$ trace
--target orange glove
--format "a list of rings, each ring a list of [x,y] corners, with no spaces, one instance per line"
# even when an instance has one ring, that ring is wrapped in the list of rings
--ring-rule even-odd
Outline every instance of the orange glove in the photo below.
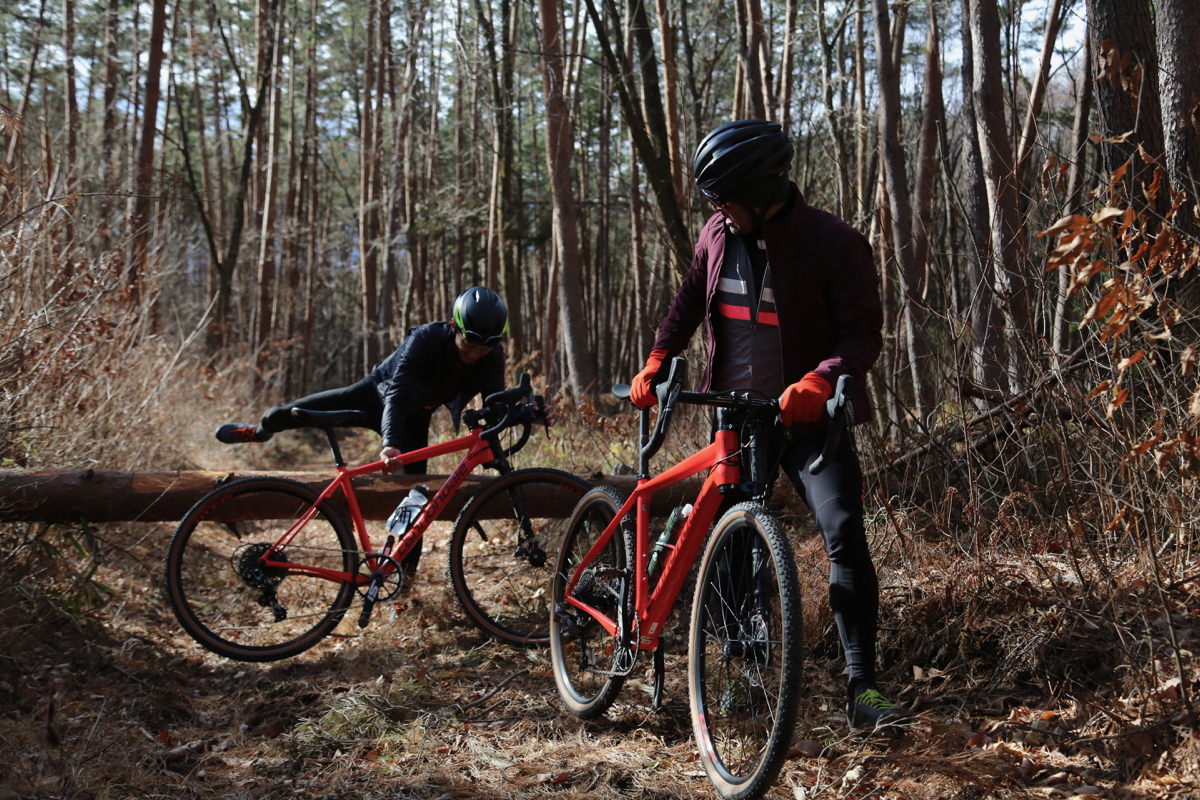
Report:
[[[823,377],[815,372],[810,372],[799,381],[787,387],[780,398],[781,417],[785,425],[789,426],[797,422],[811,422],[819,419],[824,410],[824,404],[832,395],[833,391],[829,382]]]
[[[656,349],[651,352],[643,369],[633,379],[630,390],[630,400],[637,408],[646,409],[658,403],[654,390],[655,378],[668,354],[666,349]]]

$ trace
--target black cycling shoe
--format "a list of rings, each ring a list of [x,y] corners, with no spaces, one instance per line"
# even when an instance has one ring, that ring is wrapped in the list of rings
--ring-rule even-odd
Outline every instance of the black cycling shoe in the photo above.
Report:
[[[252,442],[264,442],[272,438],[273,433],[263,430],[260,426],[248,424],[228,423],[220,427],[215,434],[219,442],[230,444]]]
[[[906,711],[890,702],[874,688],[867,688],[847,702],[847,718],[850,728],[876,728],[905,720],[908,716]]]

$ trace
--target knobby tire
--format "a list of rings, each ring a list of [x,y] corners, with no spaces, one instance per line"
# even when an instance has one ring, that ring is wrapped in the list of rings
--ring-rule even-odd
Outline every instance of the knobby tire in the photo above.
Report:
[[[239,661],[268,662],[294,656],[316,645],[338,625],[355,596],[354,584],[294,573],[255,571],[255,554],[264,553],[318,498],[318,494],[303,484],[282,478],[256,477],[235,481],[206,495],[192,507],[176,529],[166,555],[164,588],[167,599],[184,630],[205,648],[219,655]],[[359,566],[355,539],[342,516],[327,500],[284,550],[288,561],[356,575]]]

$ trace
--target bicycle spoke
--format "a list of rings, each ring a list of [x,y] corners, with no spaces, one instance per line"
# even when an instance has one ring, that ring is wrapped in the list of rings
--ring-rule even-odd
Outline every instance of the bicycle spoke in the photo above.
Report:
[[[167,555],[166,591],[176,615],[187,632],[205,647],[221,655],[239,660],[266,661],[292,656],[314,645],[337,625],[353,597],[355,580],[338,580],[303,574],[291,568],[267,566],[264,561],[284,562],[352,577],[356,574],[359,554],[344,522],[330,509],[323,508],[292,536],[290,543],[278,551],[276,544],[314,502],[317,496],[303,485],[279,478],[253,478],[233,483],[207,496],[189,513],[176,532]]]
[[[587,488],[577,477],[553,470],[532,469],[512,472],[490,483],[464,507],[453,532],[449,550],[448,577],[458,599],[471,620],[487,632],[503,640],[520,644],[544,644],[548,639],[551,582],[569,511]]]
[[[693,617],[692,652],[689,664],[695,730],[706,771],[721,795],[731,798],[759,797],[781,765],[795,720],[796,685],[799,667],[799,600],[788,548],[777,521],[754,504],[742,504],[731,509],[718,524],[706,549]]]

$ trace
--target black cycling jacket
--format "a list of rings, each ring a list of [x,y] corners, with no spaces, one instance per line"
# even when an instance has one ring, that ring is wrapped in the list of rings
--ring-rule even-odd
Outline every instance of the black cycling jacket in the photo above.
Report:
[[[384,446],[399,447],[403,419],[418,414],[429,415],[440,397],[444,397],[446,364],[462,363],[455,342],[455,327],[449,322],[433,322],[410,329],[408,336],[395,352],[372,369],[370,377],[375,384],[383,404],[381,432]],[[445,404],[451,413],[456,429],[460,424],[462,411],[475,395],[487,396],[503,390],[505,358],[503,346],[496,346],[490,353],[468,367],[458,383],[456,395]]]

